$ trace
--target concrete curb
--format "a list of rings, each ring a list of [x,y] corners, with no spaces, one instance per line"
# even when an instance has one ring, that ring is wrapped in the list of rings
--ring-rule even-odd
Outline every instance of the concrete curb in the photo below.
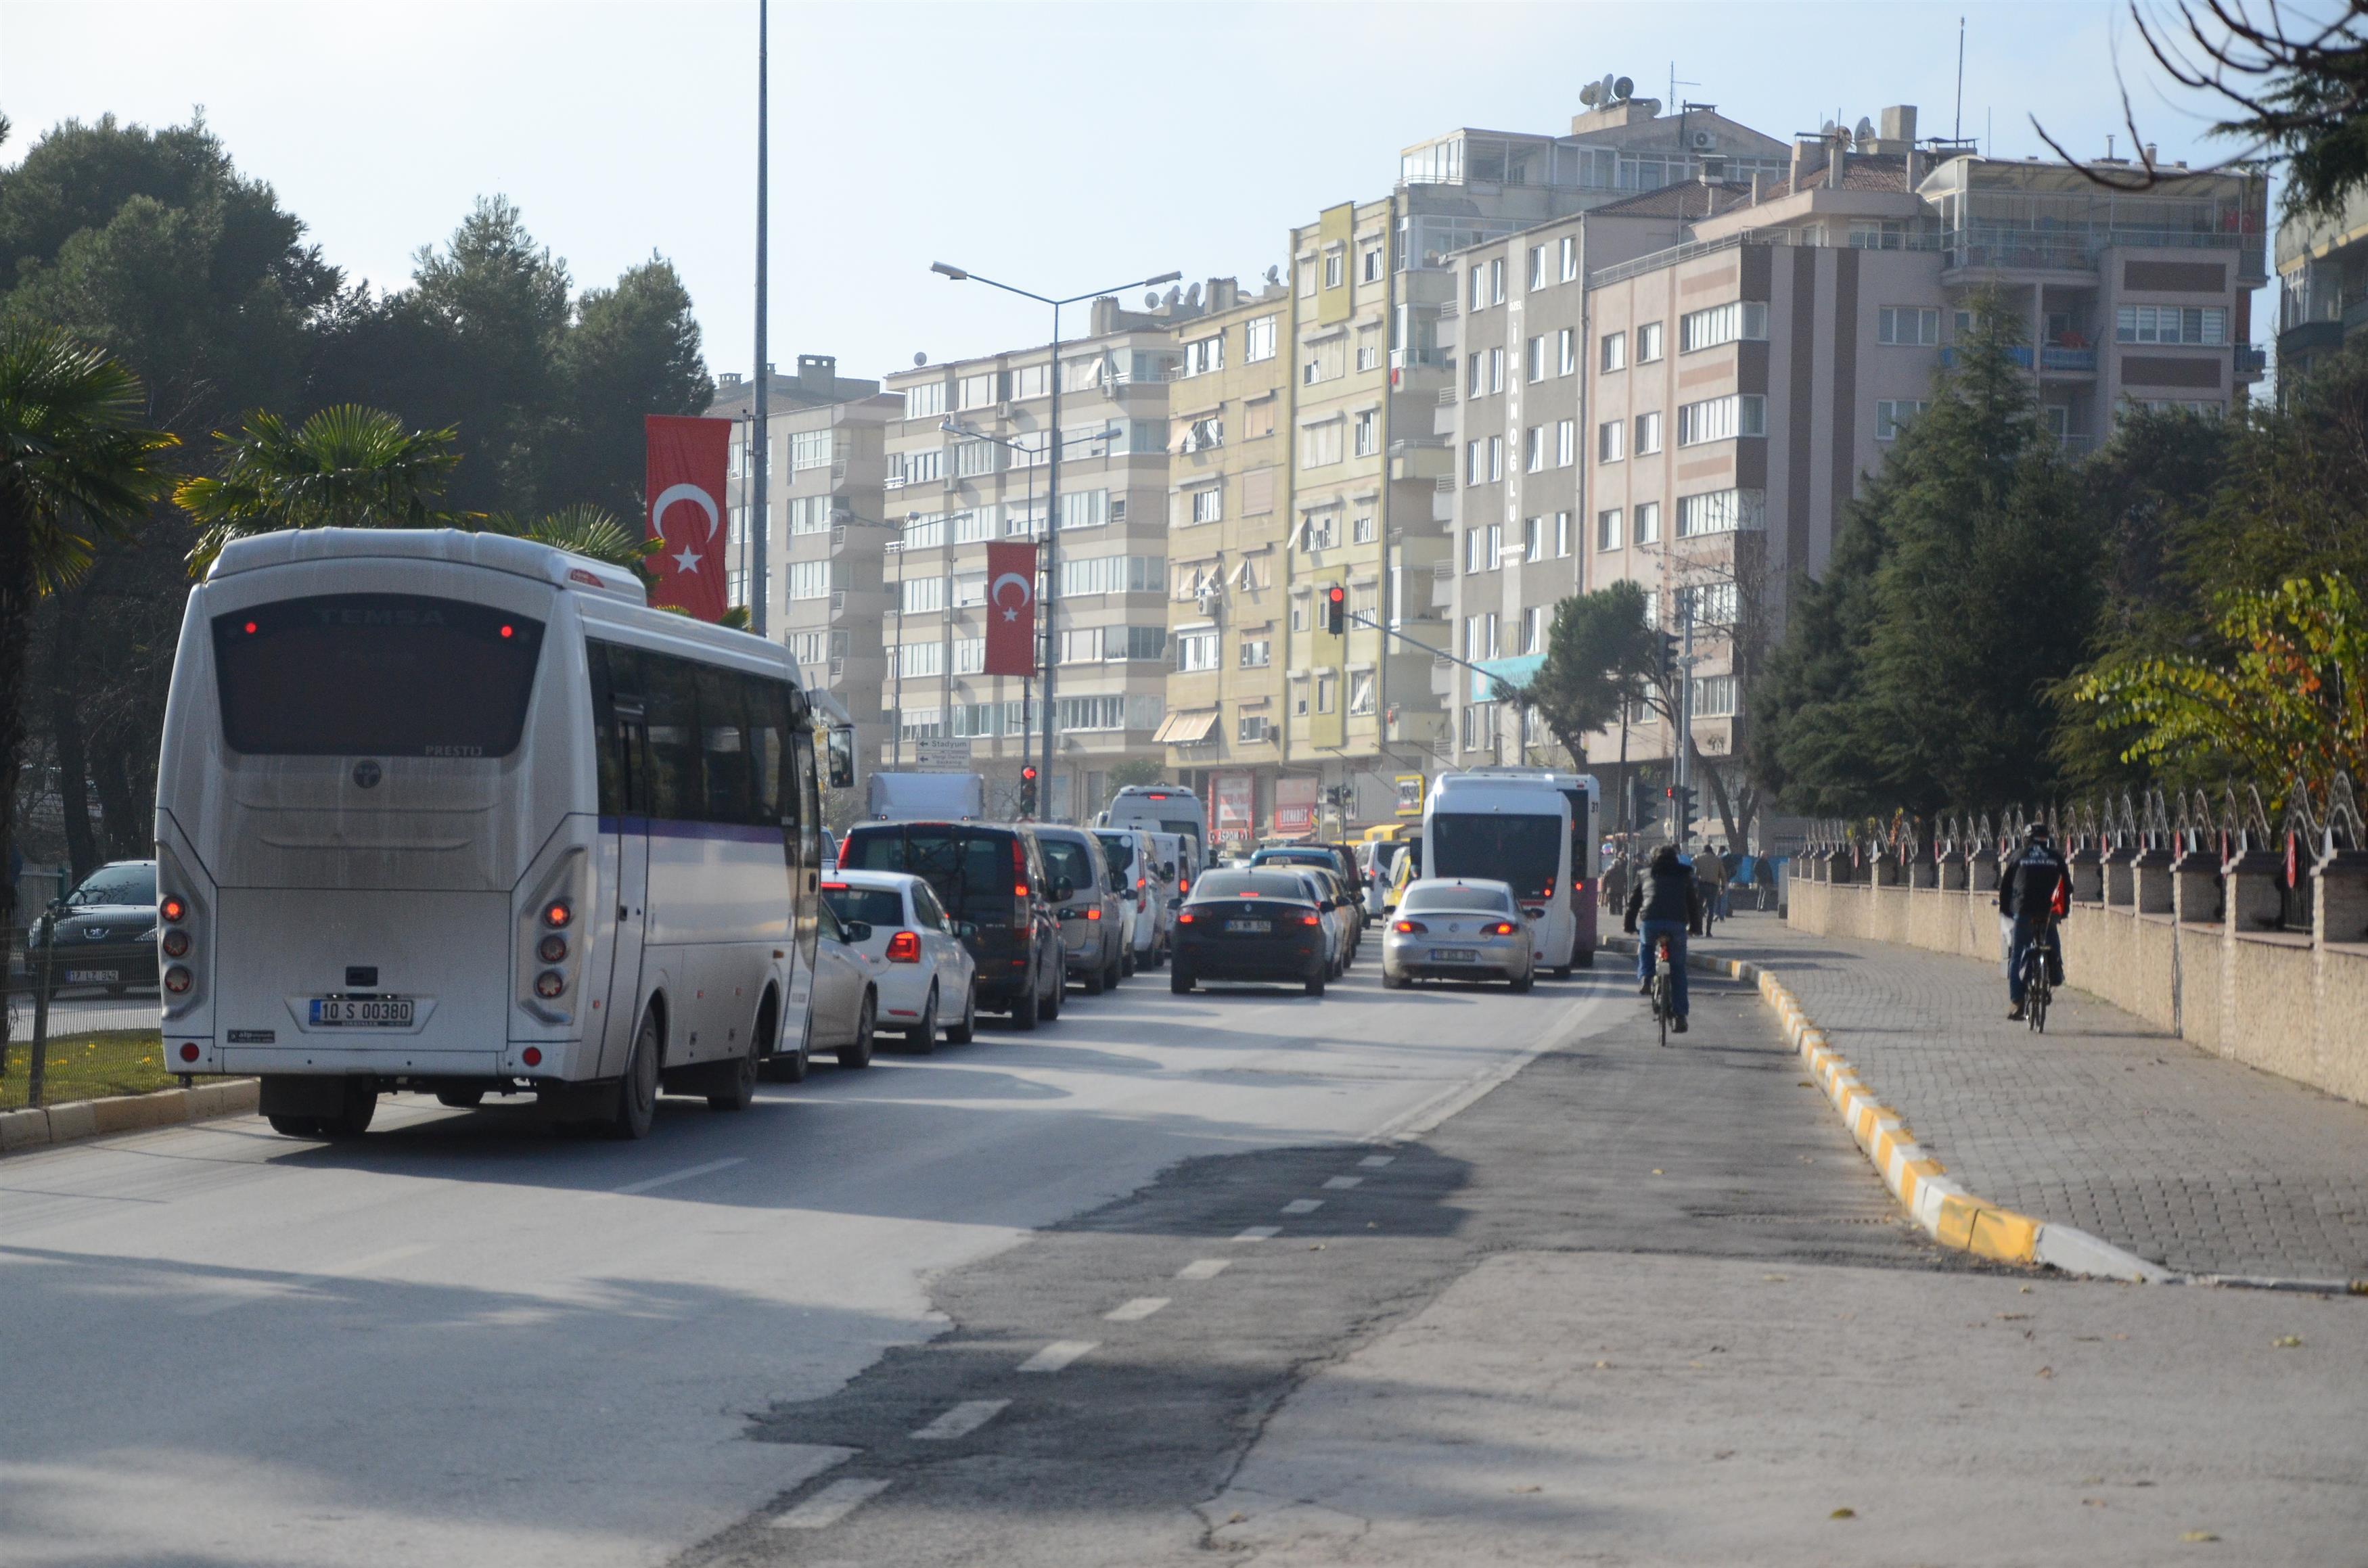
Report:
[[[141,1095],[68,1102],[47,1108],[0,1112],[0,1153],[50,1146],[99,1136],[252,1113],[258,1106],[259,1080],[233,1079]]]
[[[1983,1200],[1945,1174],[1945,1167],[1920,1147],[1897,1111],[1882,1104],[1773,972],[1754,962],[1688,953],[1689,969],[1753,983],[1783,1028],[1787,1041],[1805,1059],[1809,1070],[1883,1179],[1917,1223],[1944,1245],[1998,1261],[2050,1267],[2067,1273],[2141,1282],[2176,1282],[2183,1278],[2075,1227],[2038,1220]],[[1633,939],[1621,937],[1618,950],[1634,953]]]

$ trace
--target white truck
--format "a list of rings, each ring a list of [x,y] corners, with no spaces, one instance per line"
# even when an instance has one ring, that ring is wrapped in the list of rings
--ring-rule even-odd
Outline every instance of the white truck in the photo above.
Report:
[[[867,814],[871,820],[887,821],[945,820],[985,820],[986,785],[983,775],[973,772],[905,772],[874,771],[868,776]]]

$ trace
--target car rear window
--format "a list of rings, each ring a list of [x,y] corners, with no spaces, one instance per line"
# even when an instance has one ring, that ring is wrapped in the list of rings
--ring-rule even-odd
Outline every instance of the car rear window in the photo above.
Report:
[[[1454,884],[1431,885],[1410,888],[1402,901],[1401,908],[1411,910],[1482,910],[1502,912],[1511,907],[1507,894],[1497,890]]]
[[[1009,920],[1015,883],[1013,870],[1016,838],[1011,833],[951,824],[917,824],[894,826],[858,826],[851,829],[841,847],[840,864],[844,869],[911,872],[928,881],[946,911],[955,918]]]
[[[1096,835],[1103,847],[1106,858],[1112,870],[1126,871],[1133,869],[1134,857],[1134,845],[1129,837],[1117,835]]]
[[[1077,892],[1090,892],[1096,883],[1089,855],[1085,846],[1074,841],[1055,836],[1040,835],[1040,844],[1048,877],[1067,880]]]
[[[1251,895],[1305,903],[1310,897],[1305,885],[1296,874],[1280,871],[1226,870],[1208,873],[1193,885],[1193,901]]]
[[[509,756],[519,744],[538,664],[542,623],[486,606],[424,596],[351,594],[290,599],[216,617],[211,625],[225,741],[233,751],[251,756],[370,756],[486,758]]]
[[[903,895],[895,890],[827,885],[823,889],[823,900],[841,922],[860,921],[878,926],[899,927],[905,925]]]

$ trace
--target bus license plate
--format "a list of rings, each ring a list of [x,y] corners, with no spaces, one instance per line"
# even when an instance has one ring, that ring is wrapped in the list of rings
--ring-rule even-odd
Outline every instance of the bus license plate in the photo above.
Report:
[[[1472,962],[1477,960],[1478,955],[1476,949],[1432,949],[1429,957],[1435,961]]]
[[[400,997],[329,996],[312,998],[310,1005],[310,1023],[315,1027],[363,1027],[408,1028],[414,1023],[415,999]]]
[[[1271,921],[1235,919],[1226,921],[1226,930],[1230,933],[1253,934],[1267,934],[1272,932]]]
[[[64,983],[87,984],[97,983],[116,983],[119,980],[119,971],[115,970],[83,970],[68,969],[64,974]]]

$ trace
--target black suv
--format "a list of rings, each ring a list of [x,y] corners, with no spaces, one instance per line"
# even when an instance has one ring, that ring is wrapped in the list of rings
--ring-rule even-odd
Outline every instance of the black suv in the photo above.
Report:
[[[132,860],[104,864],[51,909],[55,915],[55,949],[50,959],[50,994],[70,986],[103,986],[110,995],[121,995],[130,986],[155,987],[158,975],[156,943],[156,861]],[[26,960],[33,982],[39,983],[42,962],[38,925],[28,934]]]
[[[1025,1030],[1058,1017],[1064,992],[1064,956],[1043,856],[1031,829],[1021,825],[926,821],[852,825],[839,847],[837,865],[841,869],[909,872],[928,881],[975,961],[979,1007],[1008,1015],[1015,1028]]]

